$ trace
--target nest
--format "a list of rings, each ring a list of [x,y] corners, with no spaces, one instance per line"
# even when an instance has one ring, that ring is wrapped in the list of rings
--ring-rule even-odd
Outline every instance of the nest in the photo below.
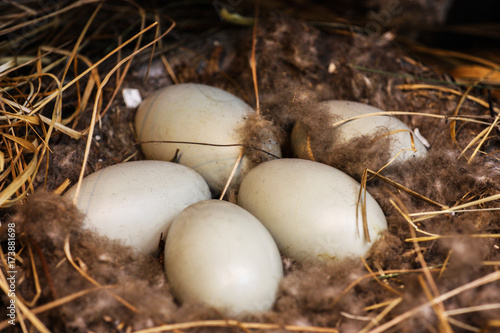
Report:
[[[194,8],[182,2],[146,9],[132,3],[91,1],[54,2],[42,8],[29,1],[10,5],[3,13],[6,23],[0,27],[2,58],[0,65],[1,144],[0,165],[1,275],[2,302],[0,328],[15,332],[167,332],[271,331],[344,332],[414,332],[489,331],[500,326],[500,238],[500,152],[498,94],[498,60],[426,47],[391,32],[371,33],[367,24],[339,19],[334,11],[326,13],[335,20],[321,22],[309,14],[318,14],[317,6],[301,15],[285,8],[262,8],[257,21],[253,5],[239,8],[240,15],[229,5],[215,12],[211,1]],[[285,275],[272,311],[234,320],[200,304],[175,302],[165,278],[161,258],[139,255],[122,245],[82,229],[83,215],[60,194],[88,174],[117,163],[143,158],[135,142],[132,123],[135,109],[126,106],[121,95],[123,88],[138,88],[144,98],[157,88],[181,82],[197,82],[224,88],[257,108],[263,117],[247,123],[245,143],[252,146],[270,131],[280,134],[283,156],[292,157],[288,135],[297,120],[308,126],[315,159],[351,174],[380,203],[390,226],[365,259],[298,264],[283,257]],[[426,138],[430,145],[428,156],[400,165],[385,164],[381,146],[372,145],[370,136],[343,146],[331,146],[331,120],[319,101],[340,98],[366,103],[390,111]],[[409,18],[404,3],[391,24],[402,24]],[[431,18],[419,12],[417,18],[443,23],[443,8]],[[441,67],[428,67],[422,60],[440,55]],[[366,1],[364,6],[384,9],[384,1]],[[232,189],[228,200],[234,201],[238,190]],[[8,306],[15,303],[14,317]],[[262,163],[262,156],[252,157]]]

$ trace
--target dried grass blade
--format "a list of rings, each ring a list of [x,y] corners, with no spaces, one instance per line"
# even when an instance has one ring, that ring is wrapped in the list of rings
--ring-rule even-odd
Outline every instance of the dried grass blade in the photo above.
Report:
[[[284,326],[276,324],[260,323],[241,322],[234,320],[206,320],[202,321],[197,321],[182,323],[162,325],[161,326],[133,331],[133,333],[158,333],[162,332],[205,327],[229,327],[249,329],[270,330],[280,330],[282,329],[290,331],[308,332],[327,333],[339,333],[338,329],[331,328],[307,326],[284,325]]]
[[[427,283],[425,283],[422,279],[422,286],[427,293],[427,284],[428,284],[432,292],[432,296],[429,291],[429,297],[438,297],[439,293],[439,289],[438,289],[434,279],[428,266],[422,253],[420,246],[418,242],[413,242],[417,254],[417,258],[420,264],[423,269],[423,273],[426,279]],[[441,329],[448,333],[452,331],[450,326],[449,328],[449,324],[445,319],[442,314],[444,311],[444,304],[441,302],[436,302],[433,307],[440,321],[440,325]],[[407,221],[414,225],[409,218],[405,208],[405,213],[403,215]],[[415,229],[410,228],[410,232],[412,237],[416,237]],[[396,207],[401,214],[403,212],[396,206]],[[393,201],[390,200],[393,205],[395,205]]]
[[[0,192],[0,207],[6,207],[11,205],[15,201],[11,200],[8,200],[11,196],[15,194],[25,183],[30,177],[32,177],[36,169],[37,161],[38,163],[37,155],[35,154],[25,170],[20,174],[16,177],[13,180],[4,190]]]
[[[457,90],[445,87],[426,84],[401,84],[394,87],[401,90],[437,90],[450,93],[454,95],[461,96],[463,93]],[[467,95],[467,99],[475,102],[486,108],[489,108],[489,103],[481,99],[474,96]],[[494,112],[500,113],[500,108],[494,107]]]
[[[12,101],[1,96],[0,97],[0,101],[1,101],[10,106],[14,109],[18,109],[23,112],[30,113],[31,111],[32,110],[28,108],[21,105],[15,101]]]
[[[48,64],[52,61],[47,57],[46,56],[51,52],[46,52],[48,53],[40,54],[36,57],[30,56],[19,56],[13,59],[15,63],[16,66],[14,67],[9,68],[6,72],[1,74],[0,77],[4,76],[21,68],[36,62],[40,62],[44,64]],[[9,89],[7,90],[14,88],[10,86],[5,89]],[[25,84],[27,82],[21,82],[21,84]]]
[[[122,73],[119,73],[121,66],[122,60],[118,61],[116,68],[117,76],[117,83],[115,87],[112,95],[109,99],[108,103],[104,109],[99,115],[99,120],[101,119],[111,106],[123,83],[132,63],[133,57],[130,57],[128,61],[127,61],[125,65]],[[146,22],[146,14],[143,8],[139,7],[138,8],[141,18],[141,24],[140,29],[143,30],[145,26]],[[142,40],[143,35],[141,33],[138,37],[132,54],[135,54],[139,48]],[[159,23],[155,32],[155,40],[158,39],[158,35]],[[154,47],[155,43],[150,46]],[[172,25],[170,29],[172,29],[174,25]],[[161,39],[158,40],[161,41]]]
[[[485,130],[487,130],[482,139],[480,143],[478,144],[473,153],[468,161],[468,163],[472,162],[472,161],[477,154],[479,150],[486,140],[492,131],[498,123],[500,119],[500,115],[498,115],[495,119],[493,123]]]
[[[18,137],[5,133],[1,132],[0,134],[6,138],[18,144],[27,149],[31,152],[33,153],[36,152],[36,147],[30,142],[22,138]]]
[[[177,77],[172,67],[164,54],[161,55],[161,60],[166,70],[174,83],[175,84],[179,84],[180,82],[180,81]]]
[[[441,204],[418,193],[386,177],[381,175],[377,172],[375,172],[372,170],[368,169],[368,172],[372,174],[374,176],[380,179],[388,184],[393,186],[400,190],[401,190],[430,204],[438,207],[444,210],[449,208],[448,206],[444,205]]]
[[[60,80],[62,82],[64,82],[66,75],[70,68],[73,61],[76,57],[77,52],[91,24],[100,10],[102,6],[101,2],[95,9],[91,16],[90,17],[87,21],[74,46],[70,55],[68,59]],[[77,84],[80,81],[76,81]]]
[[[437,211],[426,212],[412,213],[407,215],[411,217],[415,217],[422,216],[419,218],[417,218],[412,221],[417,222],[419,222],[436,216],[444,214],[461,213],[475,212],[486,211],[496,211],[500,210],[500,206],[496,208],[492,208],[472,209],[449,210]]]
[[[394,199],[389,199],[390,202],[403,217],[414,229],[415,230],[421,233],[428,235],[432,237],[442,237],[439,235],[433,234],[419,229],[417,225],[414,224],[414,223],[407,213],[402,210],[393,200]]]
[[[107,74],[97,92],[90,126],[89,127],[88,138],[85,152],[81,170],[78,181],[76,185],[76,189],[74,199],[75,203],[78,197],[85,170],[85,167],[87,163],[95,125],[97,116],[97,109],[103,88],[117,69],[127,61],[132,58],[137,54],[154,44],[160,39],[169,33],[175,26],[175,22],[172,22],[172,24],[167,31],[160,36],[134,52],[122,60]],[[143,34],[148,30],[158,24],[155,22],[148,27],[144,29],[137,34],[128,41],[130,41],[134,38]],[[121,48],[126,44],[123,44],[118,47]],[[112,52],[111,53],[115,52],[116,50]]]
[[[475,86],[481,82],[484,77],[479,80],[477,80],[474,84],[467,88],[467,89],[463,94],[453,114],[453,116],[457,116],[461,107],[464,102],[466,98]],[[456,122],[455,120],[450,123],[450,129],[452,140],[457,147],[458,147],[458,143],[456,139]],[[495,71],[493,69],[489,74],[485,75],[486,78],[489,75]],[[500,66],[499,65],[497,65],[493,67],[497,70]],[[477,152],[478,148],[477,148],[475,152],[471,158],[472,159]],[[480,147],[486,138],[486,135],[482,142],[478,147]],[[494,123],[498,122],[498,116],[497,116]],[[492,125],[491,129],[493,129],[494,125]]]
[[[373,330],[372,330],[367,333],[381,333],[400,323],[421,311],[430,306],[437,303],[445,301],[468,290],[477,288],[477,287],[500,280],[500,271],[496,271],[491,273],[443,294],[429,302],[416,307],[396,317]]]
[[[220,197],[219,200],[221,200],[223,199],[236,172],[241,163],[241,161],[244,155],[244,148],[243,148],[235,162],[235,163],[227,181]]]
[[[474,312],[485,311],[489,310],[498,309],[500,308],[500,303],[494,303],[492,304],[485,304],[474,306],[463,308],[449,310],[444,313],[448,316],[452,316],[457,315]]]
[[[448,319],[449,323],[454,325],[460,328],[467,330],[471,332],[476,332],[480,333],[481,331],[479,328],[466,324],[451,317],[449,318]]]
[[[151,52],[150,52],[148,64],[144,78],[144,83],[146,83],[149,77],[150,73],[151,65],[153,61],[156,45],[157,44],[153,44],[151,48]],[[170,74],[169,68],[170,66],[166,60],[166,58],[163,53],[160,57],[168,73]],[[159,23],[155,30],[155,40],[158,36],[160,31],[160,25]],[[155,19],[157,22],[161,22],[157,13],[156,12]],[[122,61],[121,60],[121,52],[119,52],[118,55],[118,62]],[[160,39],[158,42],[160,49],[162,48],[162,42]],[[120,34],[119,37],[118,43],[121,44],[122,37]],[[179,83],[174,80],[175,84]],[[166,64],[167,62],[168,66]],[[172,79],[172,74],[171,77]]]
[[[485,66],[493,68],[497,68],[500,64],[479,57],[455,51],[446,50],[440,49],[419,45],[413,44],[415,45],[410,45],[410,48],[418,52],[426,53],[440,56],[451,57],[470,61],[485,65]]]
[[[75,263],[72,257],[70,249],[69,239],[69,235],[67,235],[65,239],[64,246],[64,251],[68,260],[71,264],[83,277],[96,286],[100,288],[103,288],[98,282],[91,277]],[[134,312],[138,312],[136,308],[128,302],[118,295],[117,295],[110,291],[108,291],[112,297],[113,297],[122,304],[129,309]]]
[[[5,35],[14,31],[18,30],[27,26],[32,25],[38,22],[44,22],[50,18],[61,14],[83,5],[99,2],[103,0],[80,0],[72,4],[62,8],[59,10],[51,12],[44,16],[34,19],[25,21],[25,22],[18,24],[14,26],[0,31],[0,36]]]
[[[223,5],[219,13],[220,17],[224,20],[233,24],[237,25],[250,26],[254,25],[254,18],[247,17],[241,16],[241,15],[237,13],[233,13],[229,12],[227,8]]]
[[[15,303],[21,313],[26,316],[26,317],[33,325],[39,332],[46,333],[50,333],[46,326],[39,320],[21,300],[14,295],[12,298],[15,300]],[[4,274],[0,268],[0,287],[7,296],[9,293],[9,288],[8,283]],[[2,255],[3,258],[3,252]]]
[[[250,64],[251,69],[254,88],[256,100],[256,112],[258,116],[260,113],[260,109],[259,94],[257,78],[256,50],[257,32],[258,25],[259,7],[259,1],[255,1],[255,13],[253,25],[252,40],[252,46]]]
[[[2,74],[2,73],[15,66],[15,60],[11,59],[1,65],[0,66],[0,75],[1,73],[0,77],[6,74]]]
[[[361,205],[362,220],[363,226],[364,237],[367,242],[371,242],[370,234],[369,233],[367,215],[366,206],[367,188],[366,190],[367,183],[367,179],[368,169],[365,169],[361,180],[361,184],[356,205],[356,224],[358,220],[358,213]]]
[[[33,314],[39,314],[49,310],[60,306],[70,302],[86,295],[93,292],[103,289],[113,288],[113,286],[104,286],[102,287],[95,287],[80,291],[45,304],[31,310]],[[5,321],[0,322],[0,330],[1,330],[12,325],[8,323],[8,320],[3,320]]]
[[[466,203],[461,205],[455,206],[451,208],[447,209],[451,212],[457,211],[462,209],[465,208],[481,204],[492,201],[499,200],[500,200],[500,193],[491,196]]]
[[[337,127],[354,120],[375,116],[387,116],[400,115],[419,116],[449,120],[469,122],[482,124],[490,126],[492,123],[475,119],[470,116],[450,116],[418,112],[400,111],[381,111],[383,112],[378,112],[362,115],[352,117],[344,119],[332,124],[332,128]]]
[[[472,89],[472,86],[467,88],[467,89],[463,94],[458,103],[452,115],[454,116],[458,116],[461,107],[467,97]],[[452,120],[449,126],[451,138],[453,143],[458,147],[458,142],[456,138],[456,121]]]
[[[12,166],[14,163],[11,158],[7,158],[7,161],[11,161],[5,170],[4,169],[1,175],[0,173],[0,182],[4,181],[11,173],[12,171]],[[1,154],[3,155],[4,153],[2,152]],[[1,185],[0,188],[1,190]]]
[[[455,234],[453,235],[432,236],[426,237],[415,237],[406,239],[405,241],[410,242],[422,242],[431,241],[442,238],[456,238],[461,237],[466,238],[464,237],[475,238],[500,238],[500,234]]]
[[[393,301],[378,315],[374,318],[372,320],[369,324],[362,329],[359,333],[365,333],[369,331],[372,327],[379,324],[379,322],[403,300],[403,297],[399,297]]]
[[[145,33],[149,30],[157,25],[159,23],[154,22],[143,30],[133,36],[124,43],[119,46],[81,73],[76,77],[68,83],[62,87],[61,92],[63,92],[73,85],[76,82],[99,66],[102,63],[114,54],[137,38]],[[38,111],[42,108],[58,95],[58,92],[55,92],[50,95],[41,103],[37,105],[35,110]],[[165,34],[169,32],[173,27],[171,27],[168,31],[158,38],[163,38]],[[134,52],[133,54],[126,58],[128,60],[130,56],[134,56],[138,52]],[[145,49],[147,47],[143,47],[139,52]],[[151,43],[148,43],[147,46],[149,47]],[[156,42],[156,39],[153,41]]]
[[[31,247],[28,242],[28,251],[30,259],[32,272],[33,274],[33,279],[35,287],[36,292],[32,300],[28,302],[29,301],[25,300],[26,305],[30,306],[28,307],[33,307],[36,303],[41,295],[42,291],[35,262],[35,261]]]
[[[17,119],[22,121],[28,124],[37,125],[41,124],[40,123],[39,118],[35,116],[29,116],[17,114],[9,114],[5,116],[0,116],[0,120],[6,120]]]
[[[391,278],[395,277],[399,275],[408,274],[418,273],[422,272],[422,269],[414,269],[412,270],[388,270],[381,273],[374,273],[380,279],[384,279]],[[369,278],[371,278],[374,276],[372,274],[368,274],[358,278],[352,282],[333,300],[332,305],[337,305],[340,300],[343,297],[351,290],[362,281]],[[438,269],[434,268],[430,268],[431,271],[438,271]]]
[[[443,264],[438,276],[438,279],[442,279],[441,278],[445,271],[450,258],[452,253],[453,253],[453,250],[450,250]]]
[[[68,178],[66,179],[65,179],[63,183],[56,188],[53,192],[53,193],[61,195],[67,188],[71,183],[71,182]]]
[[[309,134],[306,138],[306,148],[307,154],[309,159],[313,161],[316,161],[314,154],[312,150],[310,137]]]
[[[17,313],[19,317],[19,320],[21,328],[23,332],[24,333],[29,333],[28,328],[27,330],[26,324],[24,318],[24,316],[21,310],[20,309]]]
[[[395,299],[391,299],[393,300],[390,300],[383,302],[368,306],[363,309],[365,311],[370,311],[385,307],[389,305],[395,301]]]
[[[445,315],[444,314],[444,305],[441,303],[437,303],[432,305],[432,307],[439,321],[439,332],[442,333],[449,333],[453,332],[449,324]],[[429,301],[432,301],[433,297],[433,296],[427,284],[424,280],[422,276],[418,276],[418,279],[421,286],[426,296]]]
[[[93,292],[104,289],[110,289],[115,287],[113,286],[102,286],[98,287],[95,287],[84,290],[79,291],[70,295],[60,298],[49,303],[45,304],[33,309],[32,312],[36,314],[42,313],[53,308],[63,305],[81,297]]]
[[[488,132],[488,128],[485,128],[469,142],[469,144],[464,148],[459,156],[459,158],[463,156],[469,148],[470,148],[478,141],[483,137],[485,137],[486,133]],[[469,158],[468,160],[470,161]]]
[[[500,73],[497,68],[493,69],[478,65],[459,65],[452,70],[451,74],[457,82],[462,83],[473,83],[479,80],[482,84],[496,85],[500,85]]]
[[[372,276],[375,281],[382,286],[382,287],[390,292],[395,294],[399,296],[403,296],[402,293],[396,290],[388,285],[384,284],[381,280],[377,278],[377,275],[369,266],[365,259],[362,256],[361,259],[365,267]],[[385,275],[386,273],[382,271],[378,275]]]
[[[75,139],[80,139],[83,135],[83,134],[68,127],[59,122],[55,122],[54,124],[53,122],[53,127],[59,131]],[[52,121],[52,119],[46,117],[40,114],[37,115],[39,116],[42,121],[48,125],[51,125]]]

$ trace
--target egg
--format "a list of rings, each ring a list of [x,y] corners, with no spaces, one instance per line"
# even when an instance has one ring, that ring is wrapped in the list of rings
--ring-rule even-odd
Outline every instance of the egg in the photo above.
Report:
[[[176,298],[182,302],[187,300],[203,303],[213,307],[225,315],[231,317],[267,311],[272,307],[283,272],[280,254],[272,237],[263,225],[251,214],[235,204],[218,200],[208,200],[193,204],[180,213],[172,224],[166,239],[164,260],[167,279]]]
[[[202,177],[192,169],[175,163],[160,161],[136,161],[111,166],[98,171],[84,178],[82,182],[76,205],[81,212],[85,214],[84,227],[111,239],[120,241],[125,245],[130,246],[143,253],[153,253],[158,250],[161,233],[164,237],[170,225],[174,219],[184,208],[198,201],[210,199],[210,189]],[[75,195],[76,185],[65,194],[65,198],[73,199]]]
[[[361,207],[356,208],[360,188],[360,184],[344,173],[332,167],[313,161],[297,159],[281,159],[263,163],[251,170],[242,181],[238,195],[238,204],[258,218],[270,232],[277,244],[282,254],[298,261],[321,259],[339,259],[364,256],[372,244],[387,227],[385,216],[378,204],[368,192],[366,200],[367,223],[371,242],[367,241],[364,234]]]
[[[149,141],[177,141],[166,143],[141,143],[141,148],[147,159],[171,161],[179,148],[178,162],[194,169],[202,175],[214,192],[221,192],[227,181],[243,148],[237,145],[243,143],[243,136],[241,132],[244,127],[246,119],[255,112],[252,108],[239,98],[221,89],[201,84],[186,83],[169,86],[154,93],[142,102],[135,116],[135,126],[137,137],[140,142]],[[242,176],[251,166],[251,161],[244,155],[232,183],[238,184]],[[264,143],[265,149],[274,154],[280,156],[280,151],[278,143],[273,137]],[[235,145],[237,146],[219,146],[221,145]]]
[[[381,115],[383,116],[370,116],[353,120],[336,127],[339,134],[340,143],[345,143],[354,138],[364,135],[375,134],[381,130],[389,135],[391,142],[389,150],[391,158],[398,157],[393,161],[397,163],[402,162],[410,158],[424,156],[427,150],[425,146],[406,124],[394,117]],[[338,117],[338,121],[367,114],[385,112],[377,108],[369,105],[350,101],[332,100],[324,102],[331,114]],[[292,134],[292,145],[294,153],[300,158],[311,159],[312,155],[311,147],[309,146],[309,134],[306,126],[299,121],[294,127]],[[408,150],[412,148],[412,136],[414,142],[416,151]]]

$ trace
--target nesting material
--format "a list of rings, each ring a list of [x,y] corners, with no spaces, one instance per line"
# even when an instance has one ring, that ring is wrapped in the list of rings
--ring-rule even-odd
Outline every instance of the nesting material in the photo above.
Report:
[[[334,24],[323,25],[291,18],[281,12],[269,13],[261,9],[255,41],[256,82],[248,65],[253,44],[251,28],[222,25],[210,2],[208,7],[165,6],[165,14],[146,9],[144,30],[139,35],[138,8],[123,1],[124,9],[85,1],[53,4],[53,17],[24,1],[23,6],[2,5],[8,16],[1,32],[11,38],[0,46],[5,54],[26,54],[28,58],[16,57],[2,74],[2,126],[7,129],[2,137],[0,162],[2,193],[18,178],[18,188],[10,193],[23,204],[2,210],[2,248],[6,254],[4,222],[16,223],[17,302],[27,305],[21,314],[27,329],[60,332],[132,332],[147,328],[153,331],[214,332],[243,330],[269,332],[297,331],[354,332],[375,330],[385,332],[494,331],[498,328],[500,289],[499,193],[500,183],[498,124],[498,98],[493,90],[490,105],[486,91],[479,87],[470,90],[447,81],[447,76],[428,67],[402,44],[391,42],[399,31],[393,30],[383,35],[366,33],[342,19]],[[258,89],[261,118],[240,131],[242,142],[261,142],[260,129],[278,134],[284,158],[293,156],[289,134],[297,120],[309,127],[316,160],[350,174],[367,189],[383,210],[388,228],[363,259],[299,263],[283,256],[284,276],[272,309],[262,314],[242,316],[237,323],[212,308],[192,300],[177,302],[167,281],[161,256],[137,255],[132,249],[81,228],[85,217],[70,202],[51,192],[65,190],[65,179],[75,183],[84,164],[86,175],[123,161],[143,159],[133,133],[134,112],[119,99],[122,84],[139,89],[143,97],[176,82],[195,82],[222,88],[256,108],[255,85]],[[372,144],[373,137],[363,137],[345,147],[330,145],[332,117],[320,102],[333,99],[355,101],[386,110],[420,113],[396,116],[410,128],[418,128],[431,145],[426,156],[380,170],[390,157],[386,152],[389,142]],[[136,40],[147,44],[158,35],[149,17],[165,18],[164,14],[179,20],[174,31],[157,42],[161,55],[153,54],[152,68],[160,69],[146,79],[150,54],[138,51],[129,68],[126,58],[133,53]],[[414,17],[415,1],[400,1],[402,12],[390,22],[398,25],[396,18]],[[0,307],[0,329],[12,329],[5,316],[6,307]],[[27,7],[38,13],[36,22],[24,21]],[[116,81],[108,69],[117,66],[116,58],[122,59]],[[11,299],[2,291],[1,302],[6,305]],[[382,4],[381,11],[390,0],[362,2]],[[92,137],[87,137],[92,121],[96,121]],[[337,13],[318,11],[321,21],[326,13],[338,17]],[[264,153],[254,160],[275,159]],[[356,5],[341,2],[347,12]],[[232,189],[230,199],[237,200],[237,188]],[[171,25],[171,21],[162,21],[160,30]],[[439,53],[454,64],[458,59]],[[53,34],[53,28],[60,28],[65,34]],[[213,21],[218,29],[206,29]],[[95,21],[86,23],[95,11]],[[99,65],[92,62],[107,56]],[[333,62],[336,71],[327,71]]]
[[[109,331],[115,324],[103,320],[103,315],[112,318],[123,318],[119,321],[134,321],[137,328],[151,326],[151,320],[171,320],[176,306],[165,281],[162,265],[152,257],[136,254],[132,249],[88,231],[82,231],[84,216],[70,201],[57,195],[42,192],[32,196],[29,201],[10,221],[16,224],[19,244],[27,244],[28,240],[37,260],[35,264],[38,281],[30,277],[18,285],[18,292],[29,298],[36,296],[27,291],[41,287],[40,298],[52,301],[68,296],[77,296],[72,302],[65,302],[49,311],[45,311],[37,315],[50,331],[85,331],[89,326],[98,331]],[[28,272],[19,266],[17,278]],[[74,262],[79,271],[70,263],[69,258]],[[83,292],[78,298],[77,292]],[[146,318],[143,313],[150,313]],[[12,327],[4,325],[3,328]]]

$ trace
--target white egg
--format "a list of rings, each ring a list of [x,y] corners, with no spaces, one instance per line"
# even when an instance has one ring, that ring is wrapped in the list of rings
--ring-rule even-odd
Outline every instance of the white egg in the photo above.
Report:
[[[117,240],[142,252],[157,252],[161,233],[165,236],[168,229],[177,214],[192,203],[210,198],[210,191],[204,179],[192,169],[175,163],[159,161],[136,161],[111,166],[98,171],[84,178],[76,204],[79,210],[85,214],[84,227],[92,230],[111,239]],[[77,186],[73,186],[64,196],[73,200]]]
[[[391,158],[396,157],[395,162],[401,162],[413,157],[417,157],[425,155],[427,150],[425,146],[411,130],[408,126],[398,119],[391,116],[369,116],[347,122],[337,127],[339,135],[340,143],[344,143],[354,138],[364,135],[375,134],[381,130],[386,133],[390,133],[391,146],[389,151]],[[354,117],[375,113],[385,112],[377,108],[369,105],[350,101],[332,100],[324,103],[332,115],[338,116],[339,121]],[[298,122],[295,126],[292,132],[292,145],[294,152],[299,158],[311,159],[311,148],[307,146],[309,145],[307,129],[302,123]],[[414,141],[416,152],[412,151],[412,136]]]
[[[167,278],[174,294],[181,301],[189,300],[206,304],[215,308],[226,315],[231,316],[267,311],[272,307],[283,272],[280,255],[274,240],[264,226],[251,214],[240,207],[225,201],[209,200],[193,204],[180,213],[172,225],[167,235],[164,260]]]
[[[368,229],[371,242],[365,240],[361,210],[356,208],[360,186],[356,181],[344,173],[332,167],[313,161],[297,159],[281,159],[263,163],[250,171],[242,181],[238,196],[238,204],[257,217],[268,229],[275,240],[282,254],[299,261],[310,259],[337,259],[364,256],[372,244],[387,227],[386,219],[380,207],[371,195],[367,193],[366,206]]]
[[[201,84],[177,84],[161,89],[150,96],[139,106],[135,120],[138,141],[176,141],[223,145],[242,144],[243,138],[241,131],[247,118],[256,111],[239,98],[221,89]],[[175,143],[145,143],[140,146],[146,158],[169,161],[173,159],[178,148],[180,152],[178,158],[179,163],[192,168],[203,176],[211,188],[218,192],[223,189],[239,156],[243,149],[241,146],[217,146]],[[240,177],[250,166],[250,161],[244,156],[232,184],[240,183]],[[270,152],[276,155],[280,155],[279,145],[273,138],[268,146]]]

